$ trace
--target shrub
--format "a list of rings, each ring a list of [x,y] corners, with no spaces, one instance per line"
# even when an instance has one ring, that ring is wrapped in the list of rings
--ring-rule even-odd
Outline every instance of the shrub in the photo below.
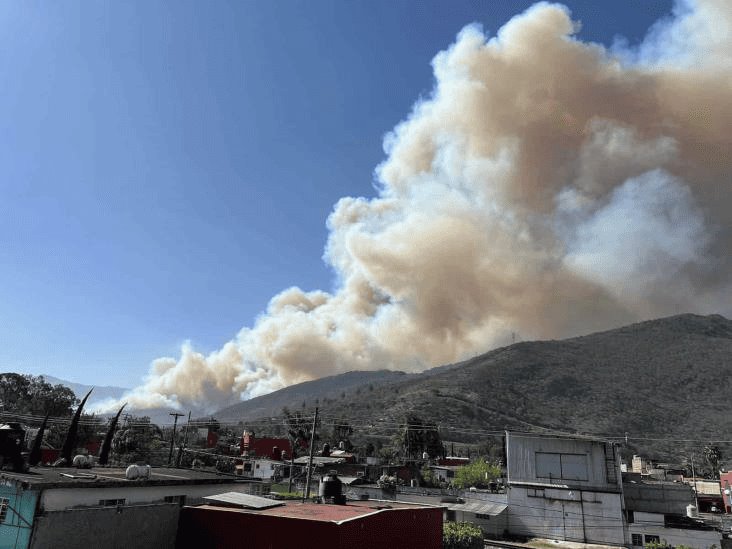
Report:
[[[464,522],[446,522],[443,526],[443,549],[483,549],[484,545],[482,530],[478,527],[470,523]]]

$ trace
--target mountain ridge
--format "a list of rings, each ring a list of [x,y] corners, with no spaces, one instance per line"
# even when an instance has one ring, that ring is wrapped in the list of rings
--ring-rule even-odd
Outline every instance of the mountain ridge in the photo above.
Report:
[[[454,440],[476,440],[483,433],[505,429],[543,429],[621,437],[627,432],[643,448],[668,456],[678,439],[721,439],[721,434],[732,429],[732,419],[727,419],[725,400],[732,387],[732,321],[720,315],[681,314],[562,340],[521,342],[491,351],[445,368],[441,367],[419,374],[398,374],[385,379],[354,385],[338,394],[323,394],[317,380],[293,386],[258,398],[257,406],[237,408],[244,403],[228,407],[216,414],[221,420],[251,421],[263,417],[252,413],[259,409],[277,412],[272,400],[288,391],[305,400],[290,403],[290,408],[300,404],[309,409],[318,404],[324,414],[363,424],[366,420],[398,423],[411,413],[444,426],[445,433]],[[470,437],[468,431],[478,432]]]

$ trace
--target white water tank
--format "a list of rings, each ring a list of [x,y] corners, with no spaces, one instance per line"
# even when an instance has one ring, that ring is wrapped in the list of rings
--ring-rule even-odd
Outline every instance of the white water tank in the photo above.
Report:
[[[698,518],[699,514],[698,510],[696,506],[692,504],[688,504],[686,508],[686,512],[688,517],[691,518]]]
[[[126,468],[125,476],[127,480],[146,479],[150,478],[151,471],[149,465],[131,465]]]

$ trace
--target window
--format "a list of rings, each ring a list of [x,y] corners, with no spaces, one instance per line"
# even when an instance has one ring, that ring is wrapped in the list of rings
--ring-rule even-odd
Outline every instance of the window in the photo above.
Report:
[[[544,496],[544,489],[527,489],[527,496],[530,497],[536,497],[543,498]]]
[[[103,499],[99,500],[99,505],[102,506],[117,506],[124,505],[125,503],[125,498],[121,498],[119,499]]]
[[[634,523],[634,511],[630,510],[627,510],[626,512],[627,522],[630,524]]]
[[[656,543],[656,544],[660,543],[660,537],[657,535],[645,535],[645,544]]]
[[[632,534],[632,545],[635,547],[643,547],[643,535],[641,534]]]
[[[0,498],[0,523],[5,521],[6,518],[9,505],[9,499],[7,498]]]
[[[167,503],[175,503],[182,507],[185,503],[186,497],[185,495],[174,495],[170,496],[165,496],[164,498],[164,502]]]
[[[490,520],[490,515],[486,514],[476,513],[476,518],[486,520]]]
[[[588,466],[586,454],[567,454],[538,452],[535,454],[536,478],[543,478],[588,481]]]

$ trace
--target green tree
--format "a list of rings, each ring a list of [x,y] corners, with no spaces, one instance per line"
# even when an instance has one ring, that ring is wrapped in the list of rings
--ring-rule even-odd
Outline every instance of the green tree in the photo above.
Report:
[[[490,482],[501,476],[501,468],[496,465],[488,463],[482,459],[479,459],[457,469],[453,483],[457,487],[462,489],[472,487],[487,487]]]
[[[71,416],[74,408],[79,401],[71,389],[62,385],[52,385],[46,382],[43,376],[35,376],[12,373],[2,373],[0,377],[0,402],[3,406],[3,411],[7,413],[42,416],[48,414],[52,417],[62,417]]]
[[[159,455],[164,454],[165,443],[162,438],[162,433],[159,427],[151,422],[149,417],[145,416],[139,417],[127,416],[123,425],[117,430],[112,443],[112,449],[115,459],[123,464],[130,464],[138,462],[152,464],[160,460]]]
[[[445,522],[443,525],[443,549],[483,549],[484,544],[482,531],[479,527],[467,522]]]
[[[428,487],[439,487],[439,482],[434,472],[425,464],[420,471],[421,481],[422,479],[422,485]]]
[[[719,478],[719,464],[722,458],[722,453],[720,448],[716,445],[708,444],[704,449],[704,457],[706,461],[709,465],[712,471],[713,478]]]

